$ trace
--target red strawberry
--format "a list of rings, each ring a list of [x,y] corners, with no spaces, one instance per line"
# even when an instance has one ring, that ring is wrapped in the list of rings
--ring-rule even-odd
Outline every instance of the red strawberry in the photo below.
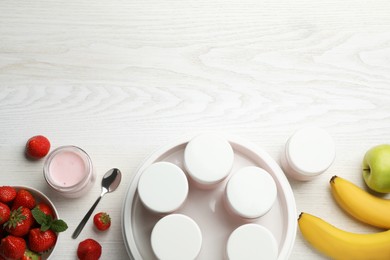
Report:
[[[28,156],[34,159],[40,159],[46,156],[48,153],[50,149],[50,144],[49,140],[45,137],[41,135],[37,135],[30,138],[27,142],[25,151],[27,155]]]
[[[22,258],[20,259],[23,260],[42,260],[41,255],[38,254],[27,249],[26,250]]]
[[[80,260],[98,260],[100,257],[102,253],[102,248],[100,244],[96,241],[92,239],[87,239],[79,243],[77,251],[77,255]]]
[[[31,210],[32,209],[34,208],[35,204],[35,200],[33,196],[29,191],[22,189],[20,189],[17,193],[12,206],[12,209],[16,209],[20,207],[21,206],[25,207]]]
[[[38,203],[35,208],[36,208],[40,209],[43,213],[52,217],[53,219],[54,217],[54,216],[52,208],[47,204],[40,202],[42,203]]]
[[[7,203],[8,203],[14,200],[16,196],[17,192],[16,191],[13,187],[9,186],[1,186],[0,189],[0,202]]]
[[[111,219],[109,215],[107,213],[103,212],[100,212],[95,215],[93,220],[94,222],[94,224],[98,230],[103,231],[107,230],[110,227],[111,223]]]
[[[30,230],[28,238],[29,244],[29,249],[35,252],[40,253],[41,253],[50,249],[54,246],[57,240],[57,236],[55,232],[50,229],[46,230],[47,231],[42,231],[38,228],[34,228]]]
[[[11,214],[9,219],[4,225],[6,231],[12,235],[21,237],[27,234],[28,234],[29,231],[34,222],[33,217],[31,212],[28,208],[20,207],[18,209],[14,210],[11,211]]]
[[[8,221],[10,217],[10,208],[5,204],[0,202],[0,225],[1,225]]]
[[[4,258],[8,259],[19,259],[23,256],[26,249],[26,243],[24,239],[22,238],[9,235],[1,240],[0,249],[0,254],[2,254]]]

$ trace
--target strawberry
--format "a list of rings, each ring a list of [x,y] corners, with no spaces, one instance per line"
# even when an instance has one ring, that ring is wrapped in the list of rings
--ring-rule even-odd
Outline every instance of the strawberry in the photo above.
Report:
[[[4,224],[5,230],[12,235],[21,237],[27,234],[33,224],[33,217],[31,212],[28,208],[22,207],[17,208],[19,209],[13,210],[12,209],[11,214],[9,220],[5,223]]]
[[[56,232],[61,232],[65,231],[68,227],[64,221],[60,219],[55,219],[50,215],[45,213],[37,206],[31,211],[34,218],[41,227],[39,228],[34,228],[29,231],[28,240],[29,245],[29,249],[37,253],[41,253],[53,248],[57,240],[57,236]]]
[[[10,207],[9,209],[8,205],[4,204],[5,203],[0,202],[0,225],[1,225],[8,221],[10,217]]]
[[[26,249],[26,243],[24,239],[22,238],[9,235],[1,240],[0,249],[0,254],[2,254],[5,259],[19,259],[23,256]]]
[[[28,249],[27,248],[22,258],[20,259],[23,260],[40,260],[42,259],[40,254],[38,254]]]
[[[105,231],[106,230],[110,227],[111,223],[111,219],[109,215],[107,213],[103,212],[98,212],[94,217],[93,221],[96,228],[101,231]]]
[[[17,193],[15,189],[13,187],[9,186],[1,186],[0,189],[0,202],[7,203],[9,203],[15,199]]]
[[[55,244],[57,240],[57,235],[53,230],[49,229],[45,231],[42,231],[38,228],[34,228],[30,230],[28,238],[29,244],[29,249],[35,252],[40,253],[44,252],[52,248]]]
[[[53,219],[54,217],[54,216],[52,208],[48,205],[44,203],[41,202],[37,204],[35,208],[38,208],[40,210],[45,214],[51,216]]]
[[[37,135],[32,137],[27,141],[25,151],[27,156],[34,159],[40,159],[46,156],[48,153],[50,149],[50,144],[49,140],[45,137],[41,135]]]
[[[49,229],[50,229],[56,233],[65,231],[68,227],[66,223],[63,220],[59,219],[55,219],[54,220],[52,216],[46,214],[37,207],[36,207],[31,211],[33,216],[37,223],[41,226],[40,229],[41,231],[45,231]]]
[[[77,251],[77,255],[80,260],[98,260],[100,257],[102,253],[102,248],[100,244],[96,241],[92,239],[87,239],[79,243]]]
[[[31,210],[32,209],[34,208],[35,204],[35,199],[32,194],[28,191],[23,189],[19,189],[21,190],[18,190],[12,206],[12,209],[16,209],[20,207],[21,206],[25,207]]]

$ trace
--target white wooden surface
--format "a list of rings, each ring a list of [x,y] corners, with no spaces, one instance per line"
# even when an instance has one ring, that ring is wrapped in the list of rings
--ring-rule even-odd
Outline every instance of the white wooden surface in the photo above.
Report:
[[[309,1],[257,0],[126,0],[71,0],[65,1],[49,0],[26,1],[0,0],[0,185],[28,184],[45,192],[53,199],[62,217],[69,225],[58,246],[55,259],[75,259],[78,242],[90,236],[103,244],[103,259],[127,259],[120,228],[120,215],[124,194],[136,168],[146,156],[165,143],[193,131],[219,131],[241,136],[258,144],[278,160],[284,143],[294,130],[308,124],[315,124],[329,130],[337,143],[337,158],[332,167],[321,177],[308,183],[291,182],[297,204],[297,210],[315,214],[344,229],[359,232],[373,231],[344,214],[334,203],[329,192],[328,181],[335,174],[345,177],[362,186],[360,164],[365,151],[373,145],[390,142],[390,2],[386,0],[371,1],[359,0],[336,1],[332,0]],[[77,240],[70,239],[72,231],[100,193],[99,180],[86,197],[74,200],[62,199],[49,191],[42,177],[42,161],[28,161],[23,154],[24,145],[29,136],[43,134],[50,138],[53,147],[69,144],[79,145],[90,154],[100,178],[108,168],[119,167],[125,175],[119,190],[103,198],[97,209],[109,212],[114,220],[111,230],[103,234],[94,232],[91,220]],[[290,259],[324,259],[305,242],[298,231],[295,245]]]

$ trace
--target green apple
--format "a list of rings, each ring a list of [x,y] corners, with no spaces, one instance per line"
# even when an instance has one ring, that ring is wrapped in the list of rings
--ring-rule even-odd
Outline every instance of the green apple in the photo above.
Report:
[[[383,144],[370,148],[366,153],[363,160],[363,177],[365,181],[369,188],[377,192],[384,193],[390,193],[390,144]]]

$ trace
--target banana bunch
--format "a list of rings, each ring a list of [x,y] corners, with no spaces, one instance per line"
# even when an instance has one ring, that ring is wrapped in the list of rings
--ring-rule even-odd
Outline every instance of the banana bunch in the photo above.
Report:
[[[298,224],[302,234],[309,243],[319,251],[331,258],[337,260],[390,260],[390,230],[376,233],[366,234],[362,234],[354,233],[342,230],[328,223],[322,219],[306,213],[301,213],[298,220]],[[352,216],[361,221],[367,224],[381,228],[390,229],[390,201],[385,199],[374,196],[350,182],[338,176],[334,176],[330,181],[331,189],[332,194],[339,206]]]

